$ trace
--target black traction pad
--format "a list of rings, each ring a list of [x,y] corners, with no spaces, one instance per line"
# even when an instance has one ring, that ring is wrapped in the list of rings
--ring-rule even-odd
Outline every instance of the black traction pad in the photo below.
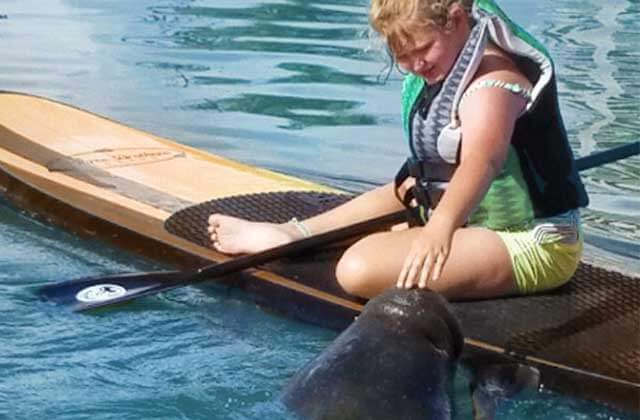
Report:
[[[581,263],[570,282],[551,292],[536,295],[453,303],[454,309],[463,326],[466,337],[497,345],[515,354],[531,356],[581,370],[631,382],[640,386],[640,278],[634,278],[587,264]]]
[[[531,356],[585,371],[640,384],[640,278],[635,278],[587,264],[581,264],[571,282],[552,292],[538,295],[452,303],[453,308],[462,325],[466,337],[501,347],[515,354]],[[256,221],[284,222],[294,217],[305,219],[349,200],[353,196],[327,193],[297,192],[245,194],[244,195],[209,201],[181,210],[170,217],[165,225],[169,232],[203,246],[208,246],[207,219],[211,213],[221,213]],[[339,253],[335,250],[310,257],[274,263],[267,266],[270,270],[303,284],[355,301],[360,301],[345,294],[336,284],[334,270]]]

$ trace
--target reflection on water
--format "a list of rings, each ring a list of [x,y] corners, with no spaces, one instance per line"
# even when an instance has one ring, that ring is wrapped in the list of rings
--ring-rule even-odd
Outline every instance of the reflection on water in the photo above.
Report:
[[[344,59],[369,60],[361,46],[338,45],[337,41],[352,41],[362,38],[362,26],[367,22],[363,7],[356,12],[323,8],[321,3],[300,2],[296,3],[270,3],[240,8],[194,7],[151,8],[154,19],[172,23],[181,28],[185,19],[189,23],[187,29],[168,30],[168,38],[175,48],[204,49],[213,51],[256,52],[267,54],[278,53],[285,57],[301,54],[305,56],[319,56],[325,61],[331,57]],[[240,93],[234,96],[220,99],[206,99],[182,108],[187,110],[210,111],[268,116],[286,121],[276,124],[278,128],[299,130],[315,126],[337,127],[341,126],[376,125],[375,116],[357,111],[364,103],[352,100],[289,95],[280,90],[274,94],[254,93]],[[360,85],[373,85],[366,74],[351,74],[324,64],[282,61],[276,65],[276,69],[284,70],[288,74],[266,80],[265,85],[303,84]],[[227,79],[219,77],[196,76],[192,79],[196,85],[221,84]],[[167,65],[166,68],[185,70],[192,72],[196,66]],[[236,83],[244,83],[242,79],[235,79]],[[239,114],[238,119],[248,119]]]
[[[289,76],[271,79],[268,83],[304,83],[308,84],[315,83],[358,85],[371,85],[376,83],[371,81],[371,75],[350,74],[324,65],[290,62],[283,62],[276,67],[296,73],[296,74]]]
[[[335,41],[351,41],[362,36],[362,28],[366,23],[366,15],[363,9],[356,13],[324,8],[310,2],[300,2],[296,4],[267,3],[251,7],[233,8],[200,7],[152,8],[153,18],[180,24],[183,18],[190,22],[195,19],[199,24],[189,24],[189,29],[177,29],[170,34],[170,40],[176,45],[186,48],[199,48],[218,51],[250,51],[269,53],[309,54],[323,56],[362,59],[364,55],[362,49],[356,46],[336,45]]]
[[[167,20],[166,16],[182,16],[220,20],[236,20],[252,22],[285,22],[313,23],[366,24],[366,11],[364,7],[367,2],[359,1],[314,1],[299,0],[284,2],[267,2],[249,6],[246,1],[244,6],[239,8],[229,7],[150,7],[153,16],[159,16],[163,20]],[[337,10],[326,6],[341,5],[356,7],[356,11]],[[251,33],[250,29],[247,33]]]
[[[283,118],[289,121],[287,125],[282,125],[281,128],[302,129],[316,125],[332,126],[351,125],[374,125],[375,121],[372,116],[364,114],[349,114],[348,112],[358,107],[360,103],[353,101],[292,97],[277,95],[246,94],[237,97],[215,101],[206,100],[188,108],[200,110],[214,110],[220,112],[236,112]]]

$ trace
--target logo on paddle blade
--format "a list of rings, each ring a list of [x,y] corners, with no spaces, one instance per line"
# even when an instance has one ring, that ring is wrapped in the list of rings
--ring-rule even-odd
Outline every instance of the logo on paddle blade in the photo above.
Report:
[[[108,301],[125,295],[127,291],[124,287],[113,284],[99,284],[101,285],[96,285],[83,289],[76,294],[76,300],[87,303]]]

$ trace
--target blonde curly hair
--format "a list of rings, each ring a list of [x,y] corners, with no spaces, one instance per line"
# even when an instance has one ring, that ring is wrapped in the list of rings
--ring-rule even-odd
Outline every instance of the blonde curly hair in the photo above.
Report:
[[[392,50],[397,51],[405,45],[412,42],[411,32],[416,29],[430,27],[444,28],[447,23],[449,10],[453,4],[460,4],[466,11],[471,12],[473,0],[371,0],[369,15],[370,23],[375,32],[382,36]]]

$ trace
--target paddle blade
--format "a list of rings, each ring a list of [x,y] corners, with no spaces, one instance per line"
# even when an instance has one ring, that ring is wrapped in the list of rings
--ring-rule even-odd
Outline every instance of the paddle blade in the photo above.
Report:
[[[58,283],[48,284],[39,289],[38,293],[43,299],[70,307],[74,311],[82,311],[132,300],[144,296],[175,288],[184,284],[184,279],[188,277],[190,273],[174,271],[164,271],[162,272],[130,273],[105,276],[99,276],[76,279]]]

